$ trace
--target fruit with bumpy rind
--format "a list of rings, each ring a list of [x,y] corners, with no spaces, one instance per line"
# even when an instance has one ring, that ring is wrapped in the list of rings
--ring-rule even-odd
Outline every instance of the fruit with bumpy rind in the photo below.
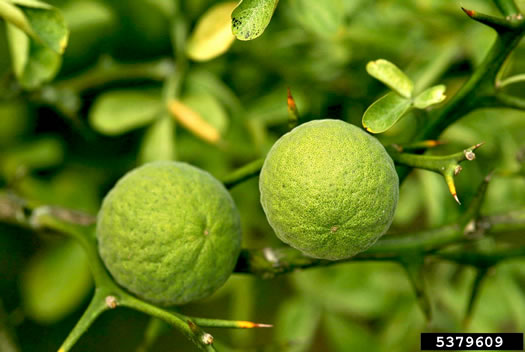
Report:
[[[399,180],[392,160],[379,141],[359,128],[339,120],[326,119],[310,121],[297,127],[280,138],[273,146],[267,156],[261,171],[259,184],[263,209],[271,226],[282,241],[312,257],[333,260],[339,260],[351,257],[369,248],[384,234],[391,225],[397,204],[399,191]]]
[[[111,275],[122,286],[143,299],[159,305],[179,305],[207,297],[224,284],[232,272],[240,251],[241,237],[239,214],[231,197],[222,184],[207,172],[182,162],[159,161],[147,164],[131,171],[121,178],[105,198],[98,216],[96,231],[100,256]]]

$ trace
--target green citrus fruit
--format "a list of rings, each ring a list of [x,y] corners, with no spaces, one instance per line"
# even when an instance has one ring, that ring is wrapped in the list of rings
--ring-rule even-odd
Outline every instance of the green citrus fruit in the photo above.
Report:
[[[388,229],[392,221],[398,200],[399,186],[398,177],[392,160],[378,140],[357,127],[339,120],[325,119],[312,121],[299,126],[283,136],[274,144],[267,156],[260,174],[260,182],[261,202],[269,222],[278,237],[286,243],[312,257],[336,260],[347,258],[365,250],[375,243]]]
[[[241,235],[239,215],[231,196],[221,183],[208,173],[185,163],[162,161],[147,164],[134,170],[122,177],[104,199],[98,218],[96,231],[100,255],[110,273],[118,283],[141,298],[157,304],[168,305],[182,304],[208,296],[221,286],[232,273],[240,251]]]

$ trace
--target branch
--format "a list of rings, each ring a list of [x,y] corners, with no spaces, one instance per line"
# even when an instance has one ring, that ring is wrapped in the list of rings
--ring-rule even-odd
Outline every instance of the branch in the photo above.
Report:
[[[403,153],[394,148],[388,148],[387,150],[394,161],[398,164],[405,165],[414,168],[418,168],[432,171],[441,174],[444,178],[448,186],[450,192],[456,201],[461,204],[457,195],[453,177],[461,172],[462,169],[460,165],[461,162],[466,160],[471,161],[475,159],[475,155],[474,150],[480,147],[482,142],[462,151],[451,155],[443,156],[433,156],[405,153]]]
[[[445,129],[456,121],[470,112],[480,107],[483,107],[482,100],[488,96],[494,96],[496,92],[495,84],[497,75],[506,59],[519,43],[525,32],[525,22],[522,16],[517,15],[509,20],[513,23],[511,30],[507,30],[503,32],[499,32],[494,43],[482,62],[476,69],[454,97],[446,102],[442,109],[432,111],[429,121],[414,139],[414,141],[418,141],[432,139],[437,139]],[[505,12],[509,12],[509,15],[514,15],[517,10],[509,0],[499,0],[500,8]],[[398,172],[401,182],[405,179],[411,169],[408,167],[398,168]]]
[[[379,260],[399,261],[399,259],[418,252],[427,255],[437,255],[436,251],[448,245],[467,241],[463,227],[455,223],[432,229],[424,230],[409,234],[401,235],[385,235],[366,251],[344,261],[333,261],[317,259],[306,256],[299,251],[290,247],[254,249],[242,249],[235,271],[239,273],[249,273],[258,275],[264,278],[270,278],[299,269],[303,269],[316,266],[327,266],[343,262]],[[525,230],[525,208],[521,210],[504,214],[481,217],[476,220],[476,227],[480,229],[479,234],[497,236],[508,232]],[[513,256],[525,256],[525,246],[513,251],[494,252],[488,256],[496,257],[500,260],[504,259],[507,254]],[[451,254],[440,253],[439,256],[450,260],[461,260],[461,253],[455,257]]]

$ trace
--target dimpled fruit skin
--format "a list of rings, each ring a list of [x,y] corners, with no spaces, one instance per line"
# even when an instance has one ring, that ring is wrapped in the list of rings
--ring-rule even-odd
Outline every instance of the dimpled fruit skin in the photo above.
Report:
[[[339,120],[324,119],[312,121],[301,125],[283,136],[274,144],[267,156],[260,175],[260,184],[261,202],[269,222],[278,237],[284,242],[312,257],[334,260],[347,258],[365,250],[375,243],[388,229],[392,221],[398,199],[399,187],[399,180],[392,160],[378,140],[357,127]]]
[[[232,273],[240,251],[241,237],[239,214],[231,196],[221,183],[208,173],[185,163],[164,161],[150,163],[131,171],[121,178],[105,198],[98,219],[96,231],[100,255],[112,276],[119,284],[143,299],[160,305],[172,305],[183,304],[206,297],[220,287]]]

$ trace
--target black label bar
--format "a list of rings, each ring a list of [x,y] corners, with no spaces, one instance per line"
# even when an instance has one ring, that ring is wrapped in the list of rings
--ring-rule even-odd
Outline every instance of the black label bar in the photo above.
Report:
[[[523,351],[524,347],[524,340],[523,333],[421,333],[421,350],[454,350],[458,351],[465,350],[500,350]]]

